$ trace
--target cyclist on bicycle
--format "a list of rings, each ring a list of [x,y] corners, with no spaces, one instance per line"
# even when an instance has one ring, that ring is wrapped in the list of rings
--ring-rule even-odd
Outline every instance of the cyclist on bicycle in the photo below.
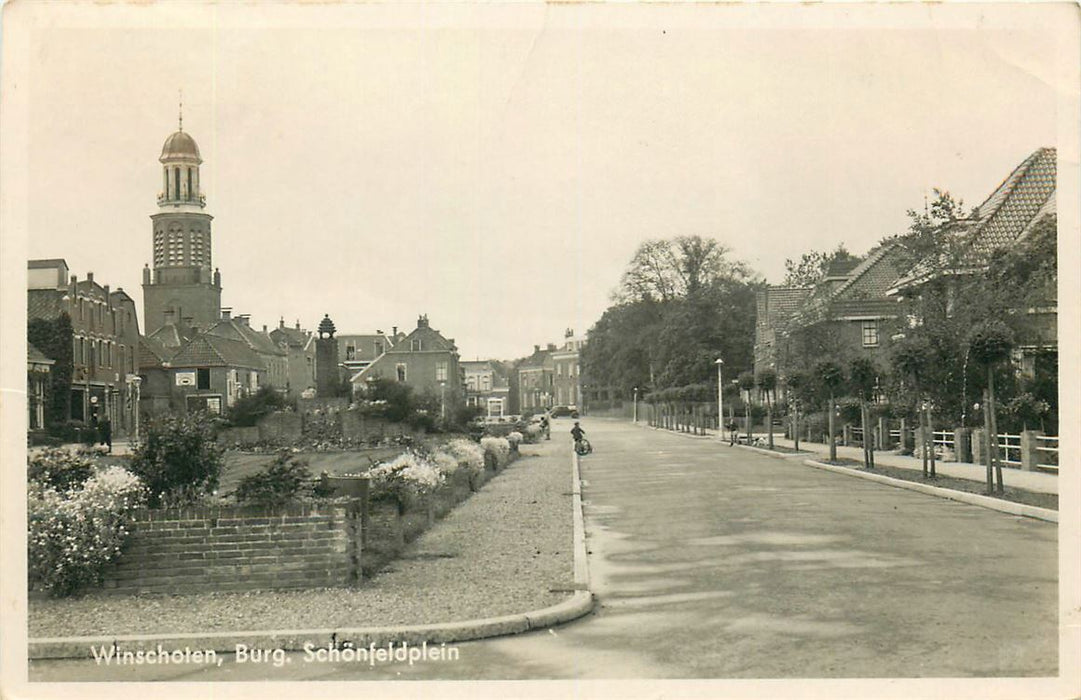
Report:
[[[585,432],[576,420],[573,427],[570,431],[574,440],[574,444],[576,452],[581,455],[592,451],[589,442],[584,438]]]

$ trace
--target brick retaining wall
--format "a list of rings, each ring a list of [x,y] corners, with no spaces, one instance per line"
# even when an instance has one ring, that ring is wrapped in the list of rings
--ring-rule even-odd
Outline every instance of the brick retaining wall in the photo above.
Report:
[[[249,507],[202,507],[137,511],[133,534],[117,566],[105,576],[105,591],[119,593],[183,593],[339,586],[356,582],[360,568],[361,529],[359,508],[343,501],[326,504],[302,504],[272,511]]]

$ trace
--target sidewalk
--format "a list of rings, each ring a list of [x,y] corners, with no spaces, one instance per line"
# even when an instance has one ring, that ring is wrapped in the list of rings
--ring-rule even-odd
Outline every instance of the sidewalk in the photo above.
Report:
[[[1058,494],[1058,475],[1041,472],[1024,471],[1016,468],[1003,467],[1003,481],[1007,486],[1041,493]],[[986,482],[986,465],[961,462],[944,462],[939,459],[936,463],[936,473],[942,475],[980,482]],[[891,451],[879,451],[875,450],[875,463],[920,472],[922,471],[922,460],[915,457],[896,454]],[[828,444],[800,441],[800,450],[814,453],[820,457],[829,455],[829,448]],[[837,445],[837,456],[862,461],[863,452],[861,447]],[[774,434],[774,445],[791,448],[794,446],[794,442]]]
[[[1003,466],[1003,480],[1006,486],[1040,493],[1059,494],[1058,475],[1042,472],[1032,472]],[[986,465],[959,462],[944,462],[939,459],[936,463],[936,473],[943,475],[979,482],[986,482]],[[900,455],[893,452],[875,450],[875,463],[922,473],[922,460],[915,457]],[[822,443],[800,441],[800,451],[811,453],[821,458],[829,453],[829,445]],[[863,454],[861,447],[837,445],[837,456],[862,462]],[[794,448],[794,442],[775,433],[774,444],[781,447]],[[717,439],[716,430],[705,430],[706,436],[687,434],[687,437],[697,437],[701,439]],[[766,433],[752,433],[756,437],[760,437],[765,443]],[[652,428],[647,423],[639,421],[638,426]]]
[[[29,604],[29,658],[86,658],[92,644],[117,644],[126,651],[157,647],[231,650],[238,644],[268,648],[300,649],[306,641],[325,645],[333,633],[358,645],[462,641],[544,628],[580,617],[593,609],[586,565],[577,466],[566,443],[553,441],[522,446],[522,456],[412,543],[384,572],[355,588],[154,596],[113,596],[96,593],[73,599],[32,599]]]

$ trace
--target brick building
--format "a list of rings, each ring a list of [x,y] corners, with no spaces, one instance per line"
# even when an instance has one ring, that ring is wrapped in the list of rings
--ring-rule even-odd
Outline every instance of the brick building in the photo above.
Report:
[[[133,416],[127,399],[132,390],[131,379],[136,375],[139,350],[139,327],[134,300],[121,288],[114,289],[96,282],[92,271],[81,281],[69,273],[66,261],[62,259],[28,261],[28,321],[56,322],[65,313],[70,319],[72,361],[70,371],[71,380],[66,396],[59,398],[67,415],[59,418],[92,423],[108,415],[116,432],[123,432],[132,424]]]
[[[551,356],[553,367],[553,379],[554,405],[560,406],[579,407],[582,402],[581,397],[582,391],[580,365],[580,352],[585,343],[585,338],[575,337],[572,329],[566,329],[563,344],[551,352]]]
[[[350,379],[355,390],[370,379],[382,378],[404,383],[412,387],[417,394],[427,394],[439,397],[448,406],[461,401],[463,397],[463,379],[458,352],[453,339],[446,338],[438,331],[432,328],[426,315],[418,317],[417,327]]]
[[[522,413],[554,407],[554,362],[552,356],[556,349],[555,344],[548,344],[545,350],[535,344],[533,353],[518,364],[517,373],[519,408]]]

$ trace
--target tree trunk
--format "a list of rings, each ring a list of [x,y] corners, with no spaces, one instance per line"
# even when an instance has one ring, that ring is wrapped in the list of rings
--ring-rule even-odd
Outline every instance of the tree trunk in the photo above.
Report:
[[[921,457],[922,474],[923,478],[929,477],[927,443],[926,415],[923,406],[917,406],[918,418],[918,432],[919,436],[918,441]]]
[[[997,441],[992,435],[992,427],[989,395],[988,391],[985,387],[983,394],[984,406],[984,422],[987,448],[986,453],[986,492],[990,495],[994,492],[993,454]]]
[[[988,375],[988,406],[990,415],[991,433],[994,444],[991,452],[994,463],[994,468],[997,485],[997,490],[1000,494],[1004,492],[1003,476],[1001,462],[998,458],[998,453],[997,449],[998,443],[997,421],[994,390],[993,373],[993,369],[989,366]]]
[[[793,402],[793,432],[794,446],[796,451],[799,451],[799,407],[798,402]]]
[[[835,462],[837,458],[834,415],[835,413],[834,396],[832,391],[829,398],[828,411],[828,425],[829,457],[831,462]]]
[[[774,446],[772,428],[772,401],[768,391],[766,395],[767,405],[767,424],[768,446],[769,450],[773,450]]]
[[[750,392],[748,391],[747,401],[745,405],[745,423],[747,440],[747,444],[751,444],[751,420],[750,397]]]
[[[933,418],[931,411],[930,402],[928,402],[926,411],[929,437],[929,473],[931,478],[936,478],[935,435],[933,424]]]
[[[861,418],[862,444],[865,469],[872,469],[870,454],[870,445],[868,429],[868,420],[866,403],[861,396],[860,401]]]

